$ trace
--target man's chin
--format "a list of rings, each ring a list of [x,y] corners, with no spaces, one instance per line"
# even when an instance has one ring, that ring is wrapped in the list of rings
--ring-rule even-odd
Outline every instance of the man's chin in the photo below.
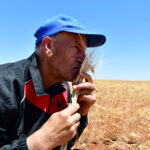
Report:
[[[79,69],[74,69],[69,75],[67,78],[67,81],[74,82],[72,81],[76,80],[77,77],[80,71]]]
[[[65,81],[68,82],[72,82],[76,80],[77,78],[77,76],[69,76],[71,77],[65,78],[63,82]]]
[[[71,82],[75,81],[77,78],[79,74],[79,72],[75,74],[73,74],[72,80],[71,78]]]

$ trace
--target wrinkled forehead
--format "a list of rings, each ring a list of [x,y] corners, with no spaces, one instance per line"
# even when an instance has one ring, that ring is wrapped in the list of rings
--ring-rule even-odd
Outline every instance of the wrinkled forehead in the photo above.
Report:
[[[85,48],[87,47],[87,40],[86,35],[76,33],[66,32],[62,32],[58,34],[59,36],[65,40],[65,39],[76,42],[78,44],[79,44]]]
[[[58,38],[57,42],[60,42],[58,41],[65,43],[71,44],[75,43],[79,45],[85,49],[87,48],[87,43],[86,36],[81,34],[68,32],[61,32],[55,35],[55,37],[58,37],[57,40]]]

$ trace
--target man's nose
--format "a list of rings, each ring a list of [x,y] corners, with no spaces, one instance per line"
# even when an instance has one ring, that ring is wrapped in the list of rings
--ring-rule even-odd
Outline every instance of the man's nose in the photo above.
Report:
[[[80,61],[82,63],[84,60],[86,56],[85,52],[81,52],[79,56],[78,57],[78,61]]]

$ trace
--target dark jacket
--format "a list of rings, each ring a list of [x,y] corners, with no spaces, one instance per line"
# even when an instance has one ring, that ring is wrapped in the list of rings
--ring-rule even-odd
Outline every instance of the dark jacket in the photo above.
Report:
[[[52,114],[65,108],[66,108],[71,101],[70,89],[68,83],[65,82],[57,84],[50,88],[45,92],[43,88],[41,76],[37,64],[36,55],[35,52],[32,56],[27,59],[22,60],[14,63],[7,63],[9,64],[0,65],[0,150],[27,150],[28,148],[26,142],[26,138],[41,127],[47,120]],[[80,124],[78,131],[78,135],[80,135],[87,124],[87,117],[81,117]],[[69,148],[75,143],[73,139],[68,145]]]

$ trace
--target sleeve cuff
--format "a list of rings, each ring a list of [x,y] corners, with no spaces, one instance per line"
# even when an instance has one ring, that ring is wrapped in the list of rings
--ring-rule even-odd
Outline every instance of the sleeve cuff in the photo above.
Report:
[[[26,137],[22,137],[19,142],[19,150],[29,150],[27,144],[27,138]]]

